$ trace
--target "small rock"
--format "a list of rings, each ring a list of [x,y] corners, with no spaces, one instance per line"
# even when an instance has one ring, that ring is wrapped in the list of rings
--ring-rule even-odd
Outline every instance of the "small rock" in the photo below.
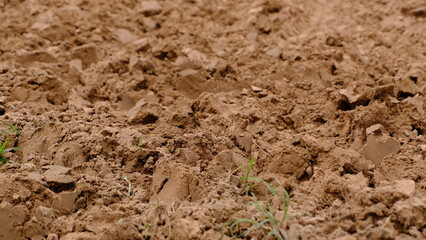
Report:
[[[156,15],[160,13],[161,13],[162,9],[161,5],[156,1],[142,1],[140,6],[141,10],[141,11],[145,16],[149,16]]]
[[[128,68],[131,73],[131,70],[134,68],[139,68],[141,64],[139,58],[136,56],[131,56],[129,59]]]
[[[138,38],[135,35],[126,29],[120,29],[113,31],[115,38],[116,39],[123,44],[124,44],[135,41]]]
[[[263,90],[264,89],[255,86],[251,86],[252,91],[257,93],[258,92],[262,92]]]
[[[143,52],[147,51],[150,47],[150,46],[149,42],[147,38],[143,38],[136,40],[131,43],[135,46],[136,53],[137,52]]]
[[[260,98],[262,98],[267,96],[270,94],[266,91],[261,91],[263,92],[260,92],[256,95]]]
[[[268,91],[266,91],[266,90],[255,86],[251,86],[251,90],[256,93],[256,96],[260,98],[261,98],[265,97],[269,95]]]
[[[15,202],[19,200],[20,199],[20,195],[15,193],[16,194],[13,194],[12,198]]]
[[[379,165],[386,156],[393,153],[397,153],[400,149],[400,144],[398,141],[391,137],[386,136],[382,136],[380,140],[378,137],[372,135],[368,135],[367,140],[364,146],[364,150],[363,153],[364,157],[370,160],[377,166]]]
[[[266,55],[276,58],[280,57],[281,53],[281,50],[278,48],[273,48],[265,52]]]
[[[143,18],[142,22],[144,26],[148,29],[155,29],[159,27],[160,27],[159,23],[150,18]]]
[[[371,126],[367,128],[366,127],[366,131],[367,135],[374,133],[380,133],[384,131],[380,131],[384,128],[383,127],[381,124],[375,124]]]

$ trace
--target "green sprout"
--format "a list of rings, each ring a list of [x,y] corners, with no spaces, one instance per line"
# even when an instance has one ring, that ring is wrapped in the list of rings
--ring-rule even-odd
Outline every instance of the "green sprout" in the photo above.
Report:
[[[7,147],[11,133],[15,133],[19,134],[21,132],[20,130],[16,130],[14,126],[11,124],[9,127],[9,129],[2,132],[1,134],[6,136],[3,143],[1,144],[0,149],[0,164],[3,164],[7,162],[8,160],[9,159],[5,156],[4,155],[9,152],[14,151],[20,150],[22,148],[17,147],[7,148]]]
[[[263,183],[267,188],[265,204],[262,204],[258,199],[254,193],[250,193],[255,201],[248,202],[248,204],[254,205],[257,209],[259,213],[256,218],[252,219],[247,218],[235,220],[232,220],[227,223],[228,231],[232,237],[243,237],[254,231],[260,231],[263,236],[267,239],[271,237],[281,240],[287,240],[285,234],[282,230],[286,219],[302,216],[307,216],[305,215],[300,215],[292,216],[288,215],[288,211],[290,203],[290,198],[289,194],[276,177],[275,179],[279,186],[278,190],[266,182],[258,178],[250,178],[247,180],[254,180]],[[273,196],[278,197],[280,205],[279,208],[283,211],[276,211],[272,206],[269,194]],[[241,223],[247,223],[251,226],[241,233]]]
[[[133,146],[139,148],[140,148],[145,146],[146,144],[146,143],[143,139],[142,137],[138,137],[137,140],[137,144]]]
[[[248,165],[247,168],[246,172],[240,177],[240,180],[243,181],[243,190],[247,193],[251,190],[253,186],[253,182],[251,181],[250,174],[254,164],[257,158],[251,157]]]

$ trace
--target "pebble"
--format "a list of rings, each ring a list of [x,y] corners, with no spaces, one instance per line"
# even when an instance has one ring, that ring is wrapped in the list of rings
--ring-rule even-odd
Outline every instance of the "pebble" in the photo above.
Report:
[[[264,89],[255,86],[251,86],[252,91],[255,92],[262,92],[263,90]]]
[[[147,16],[157,15],[157,14],[161,13],[162,9],[161,5],[156,1],[144,1],[142,2],[141,3],[141,10],[144,15]]]

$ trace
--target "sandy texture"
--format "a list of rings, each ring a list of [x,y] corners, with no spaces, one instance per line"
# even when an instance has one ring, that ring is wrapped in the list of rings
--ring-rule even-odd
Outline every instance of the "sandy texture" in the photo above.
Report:
[[[6,153],[10,161],[0,166],[0,240],[19,239],[232,239],[228,221],[242,218],[260,219],[258,209],[246,202],[254,200],[247,192],[241,177],[251,157],[258,158],[250,175],[276,186],[274,178],[278,179],[291,195],[289,214],[306,216],[287,219],[279,230],[286,239],[426,239],[426,121],[425,112],[426,76],[426,6],[424,1],[270,0],[161,0],[156,1],[134,0],[106,1],[2,0],[0,7],[0,130],[6,130],[11,123],[22,132],[10,135],[9,147],[21,147],[23,150]],[[255,183],[252,191],[263,204],[267,199],[264,185]],[[266,239],[264,231],[256,230],[241,238]],[[278,210],[283,208],[272,198],[273,208]],[[243,224],[237,235],[250,227]]]

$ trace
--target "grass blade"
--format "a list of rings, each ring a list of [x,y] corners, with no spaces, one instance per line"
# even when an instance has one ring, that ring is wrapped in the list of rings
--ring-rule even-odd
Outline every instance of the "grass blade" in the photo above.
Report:
[[[264,208],[262,207],[257,198],[255,194],[253,193],[252,192],[253,199],[254,197],[254,202],[250,202],[250,204],[255,205],[259,211],[260,212],[265,215],[268,215]]]
[[[257,222],[253,220],[249,219],[240,219],[233,221],[234,222],[230,225],[230,229],[229,229],[231,234],[234,235],[235,232],[239,233],[239,227],[240,223],[247,222],[252,224],[256,224]],[[236,232],[234,229],[236,226]]]
[[[3,143],[0,147],[0,156],[3,155],[5,149],[8,143],[9,138],[8,135]]]
[[[242,233],[242,236],[244,236],[252,231],[264,226],[265,224],[271,220],[271,219],[268,218],[268,219],[262,221],[258,223],[257,223]]]

